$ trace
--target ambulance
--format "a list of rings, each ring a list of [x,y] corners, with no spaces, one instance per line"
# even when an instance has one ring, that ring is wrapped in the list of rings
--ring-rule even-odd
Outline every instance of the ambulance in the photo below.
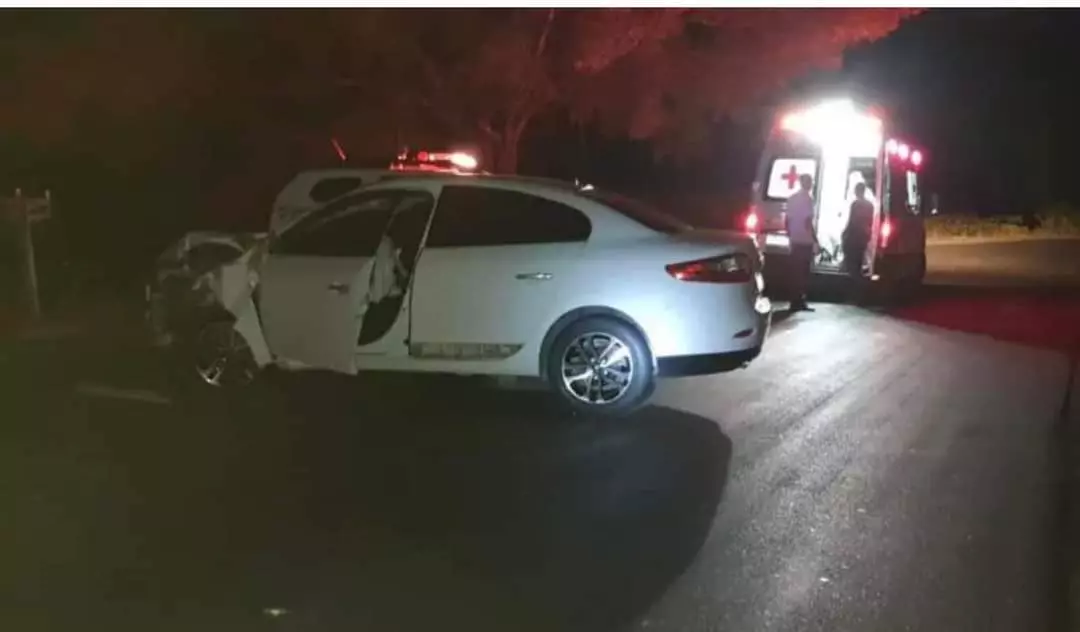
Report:
[[[750,207],[741,219],[744,229],[753,235],[764,255],[766,283],[770,288],[783,285],[790,271],[790,243],[784,222],[787,198],[799,189],[799,176],[806,174],[813,176],[816,232],[820,246],[813,260],[813,273],[853,281],[864,280],[880,284],[889,290],[910,289],[921,284],[926,271],[925,232],[919,179],[925,160],[925,151],[900,138],[891,136],[881,115],[846,98],[823,100],[785,111],[776,121],[769,134],[756,174]],[[874,204],[873,232],[859,276],[849,275],[841,243],[856,185],[860,183],[867,185],[867,198]]]

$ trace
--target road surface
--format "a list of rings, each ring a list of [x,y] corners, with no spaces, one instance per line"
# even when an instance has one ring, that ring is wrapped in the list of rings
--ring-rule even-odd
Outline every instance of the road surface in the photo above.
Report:
[[[0,357],[5,414],[0,445],[0,484],[10,505],[0,543],[0,628],[15,630],[582,630],[829,630],[1035,631],[1048,629],[1054,616],[1059,548],[1051,450],[1069,365],[1052,338],[1042,348],[960,331],[969,320],[941,316],[932,303],[968,298],[941,287],[908,313],[823,304],[813,313],[779,316],[764,355],[744,372],[665,382],[652,405],[626,421],[585,423],[560,413],[543,394],[524,389],[494,391],[457,380],[381,377],[359,380],[276,379],[263,386],[262,397],[228,401],[177,397],[152,357],[97,339],[76,346],[10,350]],[[1015,305],[1025,297],[1011,293],[979,295],[988,304]]]
[[[991,242],[972,244],[939,245],[928,248],[928,268],[935,282],[997,286],[1075,286],[1080,284],[1080,239],[1070,240],[1032,240]]]

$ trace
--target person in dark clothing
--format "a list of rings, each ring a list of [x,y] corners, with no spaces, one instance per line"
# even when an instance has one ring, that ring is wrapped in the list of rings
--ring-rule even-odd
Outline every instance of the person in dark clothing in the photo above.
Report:
[[[866,184],[859,182],[854,189],[855,199],[851,205],[847,224],[843,232],[842,241],[844,256],[844,265],[850,275],[854,277],[861,277],[866,251],[871,237],[874,214],[874,206],[866,197]]]

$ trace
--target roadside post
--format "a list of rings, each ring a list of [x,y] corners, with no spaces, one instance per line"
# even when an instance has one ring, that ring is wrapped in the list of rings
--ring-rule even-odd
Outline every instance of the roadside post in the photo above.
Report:
[[[44,197],[34,198],[23,196],[21,188],[16,188],[14,196],[4,200],[4,206],[8,213],[18,224],[23,244],[25,281],[34,317],[40,317],[41,313],[40,298],[32,231],[33,224],[51,218],[51,191],[45,190]]]

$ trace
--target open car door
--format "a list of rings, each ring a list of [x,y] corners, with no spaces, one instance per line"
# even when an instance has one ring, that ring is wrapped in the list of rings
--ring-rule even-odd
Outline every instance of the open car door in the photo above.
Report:
[[[258,295],[259,316],[270,351],[277,358],[316,368],[355,373],[354,356],[368,298],[376,252],[401,193],[397,191],[376,191],[343,198],[301,220],[273,242],[260,272]]]

